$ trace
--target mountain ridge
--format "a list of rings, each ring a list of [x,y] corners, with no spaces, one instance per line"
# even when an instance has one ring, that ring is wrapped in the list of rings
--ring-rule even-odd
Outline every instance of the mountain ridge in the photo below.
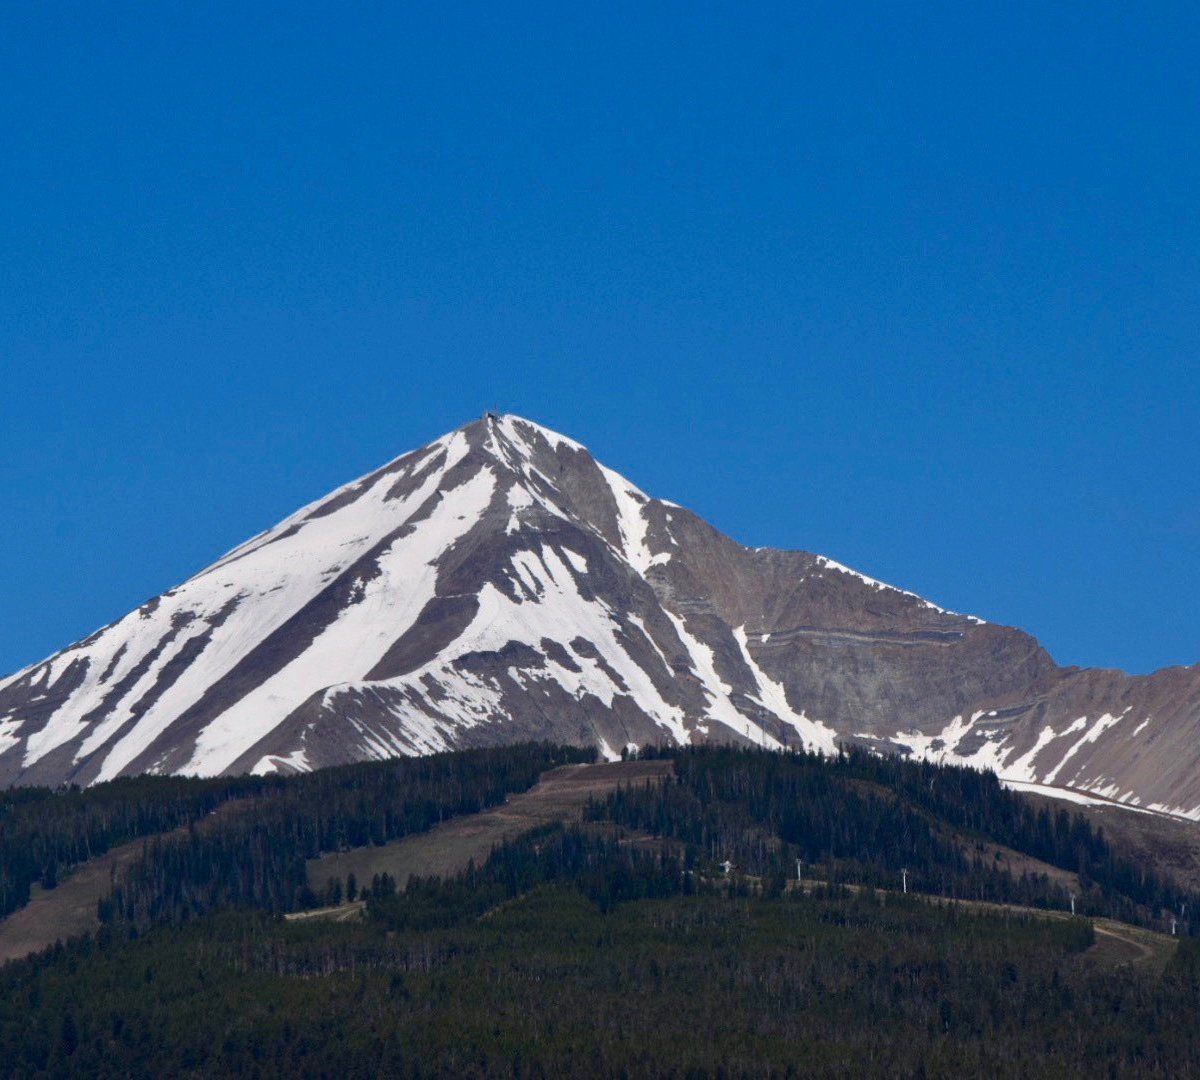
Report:
[[[627,743],[735,741],[830,751],[845,741],[947,761],[992,767],[1010,780],[1084,792],[1200,819],[1200,665],[1132,676],[1109,669],[1062,668],[1025,632],[956,613],[811,552],[739,545],[679,505],[652,497],[594,459],[582,444],[518,416],[487,414],[303,506],[181,583],[88,637],[0,681],[0,784],[90,782],[136,772],[213,773],[303,770],[337,762],[539,738],[595,745],[611,758]]]

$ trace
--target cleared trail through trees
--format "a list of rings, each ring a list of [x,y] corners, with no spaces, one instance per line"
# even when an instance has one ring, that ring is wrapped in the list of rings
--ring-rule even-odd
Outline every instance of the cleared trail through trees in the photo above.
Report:
[[[530,791],[511,795],[504,804],[477,813],[448,819],[428,832],[410,835],[383,845],[357,848],[308,860],[307,874],[310,887],[319,892],[331,878],[344,881],[353,873],[359,885],[369,885],[375,874],[388,873],[402,890],[411,876],[448,876],[465,869],[471,860],[482,865],[494,847],[540,825],[579,819],[589,799],[601,799],[620,787],[658,781],[674,770],[670,759],[563,766],[547,771]]]
[[[99,926],[97,903],[110,893],[113,872],[140,857],[145,840],[139,839],[111,849],[103,855],[89,860],[61,879],[56,888],[47,891],[38,887],[27,904],[0,921],[0,962],[23,957],[51,946],[57,941],[86,934]]]
[[[140,857],[147,843],[168,838],[186,839],[191,826],[184,825],[170,832],[151,834],[112,848],[65,873],[56,888],[48,890],[36,887],[28,903],[0,921],[0,963],[32,954],[62,941],[92,932],[99,927],[98,902],[110,895],[114,874]],[[238,812],[252,800],[238,798],[229,800],[193,824],[199,829],[212,824],[225,815]]]

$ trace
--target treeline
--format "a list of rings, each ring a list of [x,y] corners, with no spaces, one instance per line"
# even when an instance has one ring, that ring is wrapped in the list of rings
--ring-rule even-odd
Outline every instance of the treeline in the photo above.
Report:
[[[589,810],[590,817],[686,842],[718,862],[731,861],[739,871],[771,880],[797,876],[797,859],[811,877],[896,888],[905,870],[910,888],[942,896],[1067,908],[1073,891],[1041,874],[1012,875],[987,845],[1003,845],[1079,876],[1078,912],[1158,925],[1172,912],[1189,933],[1200,927],[1199,898],[1121,858],[1082,816],[1036,809],[1000,784],[994,774],[849,751],[837,757],[700,747],[663,751],[674,760],[675,782],[624,789]]]
[[[178,922],[218,908],[256,907],[273,913],[314,906],[320,901],[306,883],[305,861],[321,854],[388,841],[428,829],[450,816],[474,813],[502,802],[508,794],[529,789],[543,772],[557,765],[592,761],[595,751],[536,743],[338,767],[285,779],[268,795],[190,829],[186,838],[164,837],[148,841],[142,856],[120,872],[110,898],[100,903],[102,921]]]

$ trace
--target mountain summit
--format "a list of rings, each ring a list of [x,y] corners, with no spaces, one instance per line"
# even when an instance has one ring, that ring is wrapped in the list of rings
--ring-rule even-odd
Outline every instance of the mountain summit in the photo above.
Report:
[[[515,416],[488,414],[308,505],[182,583],[82,641],[0,682],[0,783],[88,783],[141,772],[213,774],[305,770],[342,762],[542,738],[595,746],[611,757],[628,743],[734,741],[831,751],[841,740],[994,768],[1009,780],[1064,787],[1200,818],[1200,668],[1167,669],[1149,676],[1058,668],[1031,636],[949,611],[813,553],[742,547],[674,503],[654,499],[598,462],[579,443]]]

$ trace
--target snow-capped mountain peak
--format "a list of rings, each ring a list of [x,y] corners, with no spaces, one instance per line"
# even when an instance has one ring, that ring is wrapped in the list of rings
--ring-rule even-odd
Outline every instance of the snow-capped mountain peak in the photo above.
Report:
[[[0,683],[0,783],[89,782],[142,771],[198,773],[289,771],[345,761],[537,738],[592,744],[608,754],[629,743],[717,739],[832,751],[842,739],[1009,769],[1017,780],[1100,789],[1187,813],[1200,804],[1200,782],[1174,760],[1148,769],[1139,743],[1131,759],[1125,718],[1156,717],[1149,731],[1192,731],[1197,723],[1200,675],[1129,679],[1109,673],[1062,671],[1026,634],[948,611],[818,555],[739,546],[681,507],[652,497],[594,459],[582,444],[518,416],[488,414],[314,501],[106,628]]]

